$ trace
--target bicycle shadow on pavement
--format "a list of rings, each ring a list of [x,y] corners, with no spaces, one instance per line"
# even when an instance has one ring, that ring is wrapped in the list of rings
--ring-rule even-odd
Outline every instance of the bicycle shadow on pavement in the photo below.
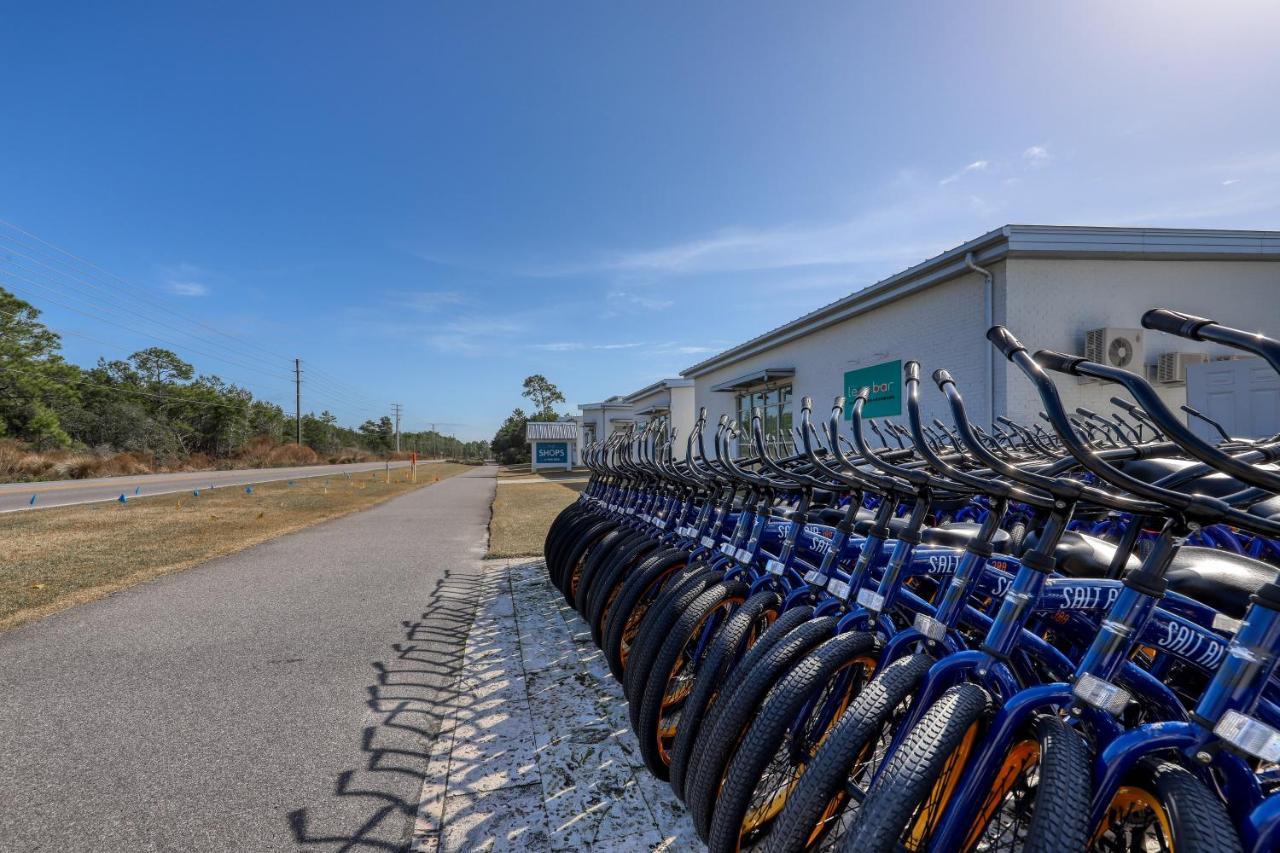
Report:
[[[410,842],[432,743],[461,699],[457,687],[462,671],[466,638],[474,617],[481,572],[447,571],[437,584],[420,619],[402,621],[403,639],[390,644],[388,660],[371,662],[375,680],[367,687],[367,715],[377,721],[363,729],[360,744],[364,766],[338,773],[333,791],[336,802],[331,814],[316,814],[316,809],[303,807],[289,812],[288,821],[298,848],[312,850],[405,850]]]

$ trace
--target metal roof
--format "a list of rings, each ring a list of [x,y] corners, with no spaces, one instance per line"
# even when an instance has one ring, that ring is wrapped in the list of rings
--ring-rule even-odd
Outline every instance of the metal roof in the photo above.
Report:
[[[536,422],[532,421],[526,423],[526,441],[543,440],[576,440],[578,436],[578,424],[570,421],[546,422]]]
[[[755,387],[766,384],[778,379],[794,377],[795,373],[795,368],[765,368],[717,385],[713,386],[711,390],[717,392],[732,392]]]
[[[1224,259],[1280,261],[1280,231],[1021,225],[1009,224],[982,235],[803,316],[702,361],[682,371],[682,376],[693,378],[733,363],[966,273],[965,256],[972,251],[976,264],[983,265],[1011,257],[1101,258],[1167,260],[1192,259],[1220,260]]]
[[[682,378],[675,378],[667,378],[659,380],[649,385],[622,398],[629,402],[633,402],[664,389],[668,389],[680,387],[688,387],[693,385],[693,380]]]

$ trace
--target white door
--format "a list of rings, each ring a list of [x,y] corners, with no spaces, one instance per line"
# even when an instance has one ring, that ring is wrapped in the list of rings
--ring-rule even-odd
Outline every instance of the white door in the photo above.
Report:
[[[1250,358],[1230,361],[1218,361],[1189,365],[1187,371],[1187,404],[1222,424],[1223,428],[1232,436],[1256,438],[1273,436],[1280,432],[1280,376],[1261,359]],[[1216,431],[1198,418],[1188,417],[1188,423],[1196,434],[1207,440],[1220,440]]]

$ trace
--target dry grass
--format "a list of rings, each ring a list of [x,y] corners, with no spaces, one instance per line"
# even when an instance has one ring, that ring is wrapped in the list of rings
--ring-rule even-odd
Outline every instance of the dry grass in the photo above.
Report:
[[[392,470],[390,483],[384,482],[385,472],[324,476],[254,485],[252,494],[238,486],[187,493],[130,499],[127,504],[102,503],[0,514],[0,538],[5,546],[0,553],[0,630],[112,593],[156,576],[177,571],[311,525],[366,508],[444,478],[472,469],[468,466],[442,463],[419,469],[417,484],[409,483],[407,469]]]
[[[493,558],[531,556],[541,555],[546,533],[552,521],[563,508],[575,500],[586,483],[561,483],[550,480],[537,483],[503,483],[499,480],[492,509],[488,557]]]
[[[217,458],[199,452],[180,458],[160,458],[149,452],[116,452],[105,449],[87,450],[54,449],[37,451],[14,439],[0,439],[0,482],[29,482],[159,473],[282,467],[376,461],[382,458],[359,448],[344,448],[322,456],[309,447],[290,443],[277,443],[267,437],[261,436],[248,440],[229,457]],[[392,454],[395,459],[409,459],[408,453]]]

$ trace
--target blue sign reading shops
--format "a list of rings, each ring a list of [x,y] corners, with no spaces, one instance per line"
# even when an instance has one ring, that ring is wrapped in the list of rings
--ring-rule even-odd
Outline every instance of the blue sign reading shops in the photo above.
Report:
[[[563,465],[568,463],[569,446],[567,442],[536,442],[535,460],[537,464],[558,464]]]

